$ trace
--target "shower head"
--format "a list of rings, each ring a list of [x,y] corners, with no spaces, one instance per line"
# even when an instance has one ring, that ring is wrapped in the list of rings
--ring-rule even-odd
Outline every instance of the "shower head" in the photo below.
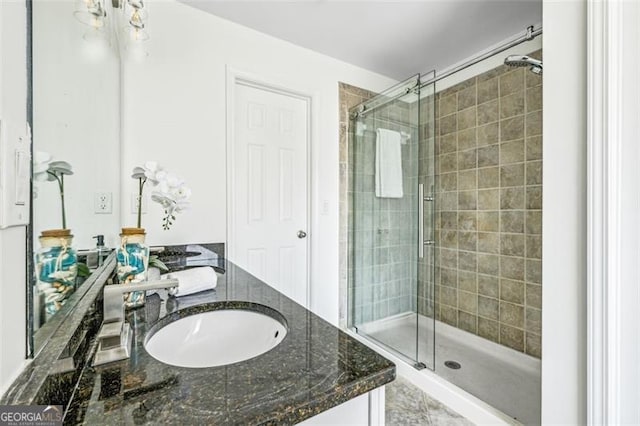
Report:
[[[515,67],[529,67],[530,71],[536,74],[542,74],[542,61],[531,58],[525,55],[510,55],[504,60],[505,65]]]

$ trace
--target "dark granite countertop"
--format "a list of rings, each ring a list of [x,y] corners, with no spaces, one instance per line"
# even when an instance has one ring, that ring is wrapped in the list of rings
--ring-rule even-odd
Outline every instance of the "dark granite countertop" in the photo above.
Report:
[[[148,296],[146,306],[127,313],[127,319],[135,330],[131,359],[97,367],[85,366],[65,417],[65,424],[223,424],[244,425],[297,423],[392,381],[395,377],[395,367],[393,363],[233,264],[219,256],[213,265],[219,274],[217,289],[179,298],[170,298],[163,292]],[[164,364],[149,355],[143,345],[146,332],[159,321],[168,323],[186,315],[216,308],[243,308],[248,302],[273,308],[284,316],[289,332],[280,344],[270,351],[255,358],[227,366],[208,368],[183,368]],[[189,267],[178,253],[171,252],[176,262],[172,269]]]

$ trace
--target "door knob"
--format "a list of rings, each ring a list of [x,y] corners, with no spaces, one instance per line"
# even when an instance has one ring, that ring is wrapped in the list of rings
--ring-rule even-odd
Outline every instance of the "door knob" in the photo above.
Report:
[[[300,229],[297,233],[298,238],[302,239],[306,237],[307,235],[307,233],[301,230]]]

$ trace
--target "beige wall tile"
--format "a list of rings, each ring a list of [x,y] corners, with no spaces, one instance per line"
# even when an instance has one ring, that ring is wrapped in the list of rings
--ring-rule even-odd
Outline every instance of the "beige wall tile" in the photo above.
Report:
[[[537,334],[541,334],[541,310],[527,307],[526,310],[525,328],[527,332],[529,332]]]
[[[470,170],[462,171],[458,172],[458,190],[469,190],[477,188],[477,184],[478,174],[477,169],[474,168]]]
[[[462,130],[457,133],[458,146],[458,150],[462,151],[476,147],[476,126],[463,130]]]
[[[477,213],[474,211],[460,211],[458,214],[458,229],[466,231],[473,231],[477,230]]]
[[[533,87],[526,89],[526,106],[527,112],[530,112],[542,109],[542,85]]]
[[[478,315],[490,319],[495,320],[499,320],[499,302],[495,299],[482,296],[478,296]]]
[[[523,233],[525,226],[525,216],[524,211],[513,210],[513,211],[506,210],[500,212],[500,231],[508,233]]]
[[[526,235],[526,257],[536,259],[541,259],[541,253],[542,249],[541,245],[542,239],[541,235]]]
[[[509,95],[500,98],[500,118],[502,119],[524,114],[525,112],[525,92],[521,89]]]
[[[525,195],[523,187],[512,187],[508,188],[500,189],[500,208],[503,210],[515,210],[524,209],[525,203]]]
[[[541,265],[541,260],[527,259],[526,264],[526,278],[527,282],[536,283],[541,284],[541,274],[542,270]]]
[[[457,131],[457,114],[453,114],[446,116],[442,117],[439,121],[440,127],[440,135],[443,135]]]
[[[499,275],[499,256],[495,254],[490,254],[478,253],[477,257],[478,261],[478,273],[486,274],[495,276]]]
[[[477,134],[477,145],[481,146],[494,144],[499,142],[499,123],[497,122],[484,125],[478,127]]]
[[[473,251],[477,251],[477,232],[473,231],[460,231],[458,234],[458,249],[463,250]]]
[[[461,111],[457,112],[458,130],[468,129],[476,126],[476,107],[472,107]]]
[[[527,162],[526,169],[526,185],[542,185],[542,161],[535,161],[533,162]]]
[[[440,98],[439,103],[440,108],[439,109],[439,116],[441,117],[446,116],[453,113],[457,111],[457,96],[458,95],[454,94],[449,96],[443,97]]]
[[[537,160],[542,160],[542,136],[532,136],[527,137],[526,144],[526,161]]]
[[[478,104],[484,103],[491,100],[498,98],[498,78],[493,78],[488,80],[478,83],[477,88],[477,100]]]
[[[499,231],[500,223],[499,212],[495,211],[479,211],[477,217],[478,224],[477,226],[479,231],[488,231],[495,232]]]
[[[499,77],[499,88],[501,97],[507,96],[520,90],[524,87],[525,83],[524,76],[525,78],[525,70],[522,68],[518,68],[514,70],[506,73]]]
[[[457,172],[453,172],[451,173],[447,173],[439,175],[438,178],[440,189],[443,191],[453,191],[457,190]]]
[[[477,200],[478,198],[477,206],[478,210],[498,210],[500,207],[500,189],[487,189],[485,190],[477,190]]]
[[[475,168],[477,167],[477,151],[478,150],[474,149],[458,152],[458,170],[463,170]]]
[[[499,278],[495,276],[484,275],[478,274],[478,290],[479,294],[489,297],[495,298],[499,298]]]
[[[542,186],[531,186],[526,188],[526,209],[532,209],[537,210],[542,209]]]
[[[477,274],[473,271],[468,271],[460,270],[458,273],[458,289],[463,291],[472,292],[477,292]]]
[[[458,317],[458,312],[457,308],[443,305],[440,310],[441,320],[445,323],[457,327]]]
[[[526,353],[532,356],[539,358],[541,357],[541,336],[539,335],[527,332],[526,335]]]
[[[494,188],[499,187],[500,182],[499,173],[499,167],[487,167],[485,168],[478,169],[477,176],[477,184],[478,188]]]
[[[500,252],[500,234],[496,232],[490,232],[486,233],[481,231],[478,235],[478,252],[486,253],[499,254]]]
[[[440,270],[440,282],[442,286],[447,286],[457,288],[458,284],[458,269],[442,268]]]
[[[527,234],[541,234],[542,230],[542,211],[526,211],[526,230]]]
[[[502,142],[524,138],[525,122],[524,116],[520,115],[508,119],[500,120],[500,139]]]
[[[453,152],[457,151],[457,133],[454,132],[443,135],[439,138],[439,154],[444,154]]]
[[[524,234],[510,234],[503,233],[501,236],[501,255],[512,256],[525,257],[525,241]]]
[[[459,323],[458,327],[463,330],[475,334],[477,331],[477,315],[471,314],[461,311],[458,312],[459,319]]]
[[[501,300],[521,305],[525,303],[525,283],[521,281],[518,281],[506,279],[500,279],[500,300]]]
[[[524,140],[516,140],[514,141],[506,142],[500,144],[500,164],[507,164],[520,162],[524,161],[525,157]]]
[[[541,309],[542,286],[538,284],[534,284],[526,283],[526,306]]]
[[[494,100],[481,104],[477,106],[477,122],[478,126],[480,126],[493,122],[497,121],[499,116],[499,107],[498,100],[494,98]]]
[[[458,111],[463,110],[476,105],[476,84],[458,92]]]
[[[470,313],[477,314],[477,293],[468,292],[464,291],[458,291],[458,306],[460,310]]]
[[[505,325],[500,325],[500,343],[513,349],[523,352],[524,350],[524,331],[516,328]]]
[[[527,136],[534,136],[542,134],[542,110],[533,112],[526,114],[526,128]]]
[[[478,335],[491,341],[495,342],[499,342],[499,329],[498,322],[480,317],[478,319]]]
[[[483,167],[494,166],[499,164],[499,147],[498,143],[493,145],[485,146],[477,148],[478,167]]]
[[[477,203],[478,191],[458,191],[458,210],[475,210],[477,207]]]
[[[501,272],[502,277],[511,279],[516,280],[524,281],[525,277],[525,263],[524,258],[515,257],[501,256],[500,264]]]
[[[525,181],[525,170],[524,163],[515,163],[501,166],[500,171],[500,186],[504,187],[523,186]]]
[[[524,307],[520,305],[513,304],[508,302],[501,301],[499,309],[500,309],[499,317],[501,323],[511,326],[520,328],[524,328]]]
[[[460,270],[466,271],[470,271],[475,272],[477,269],[477,253],[473,252],[460,251],[458,258],[459,259],[458,266]]]

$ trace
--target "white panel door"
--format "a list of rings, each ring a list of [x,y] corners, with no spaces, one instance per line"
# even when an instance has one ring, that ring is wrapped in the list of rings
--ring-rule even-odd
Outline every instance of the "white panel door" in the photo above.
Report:
[[[229,247],[230,260],[302,305],[307,305],[307,257],[308,243],[307,212],[308,198],[307,173],[308,103],[300,98],[237,82],[234,89],[233,133],[231,174],[232,184],[230,219],[231,228]]]

